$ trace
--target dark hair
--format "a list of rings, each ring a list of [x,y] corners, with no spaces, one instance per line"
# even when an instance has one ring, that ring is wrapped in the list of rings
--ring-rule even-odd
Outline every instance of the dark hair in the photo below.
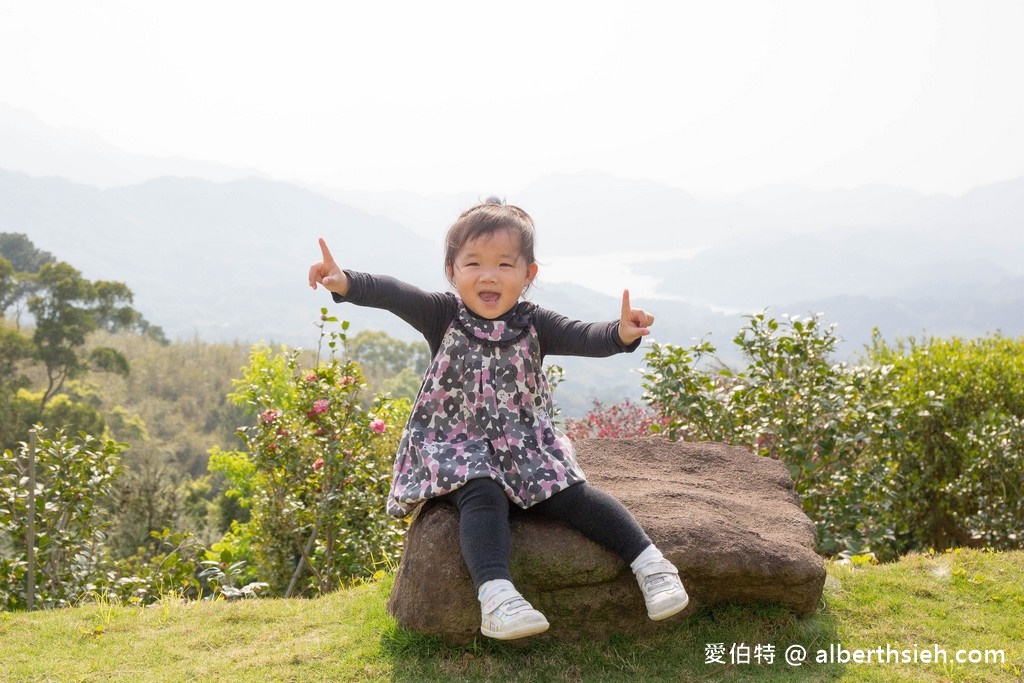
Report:
[[[520,255],[525,259],[528,266],[536,262],[534,251],[535,235],[534,223],[531,217],[519,207],[505,203],[502,199],[492,196],[462,213],[449,229],[446,237],[445,266],[446,277],[452,282],[450,273],[454,267],[455,259],[460,249],[468,242],[483,236],[489,236],[503,230],[518,237],[520,242]]]

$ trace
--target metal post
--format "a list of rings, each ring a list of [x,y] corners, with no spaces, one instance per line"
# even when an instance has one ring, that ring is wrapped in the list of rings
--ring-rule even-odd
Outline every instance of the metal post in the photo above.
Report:
[[[27,559],[27,609],[31,611],[34,607],[35,577],[35,505],[36,473],[35,468],[36,432],[33,428],[29,433],[28,468],[27,526],[26,537]]]

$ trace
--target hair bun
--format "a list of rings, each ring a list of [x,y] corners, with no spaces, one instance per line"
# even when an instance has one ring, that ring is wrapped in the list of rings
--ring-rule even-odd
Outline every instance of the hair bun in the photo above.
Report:
[[[495,205],[503,205],[506,203],[504,199],[495,195],[491,195],[484,200],[482,204]]]

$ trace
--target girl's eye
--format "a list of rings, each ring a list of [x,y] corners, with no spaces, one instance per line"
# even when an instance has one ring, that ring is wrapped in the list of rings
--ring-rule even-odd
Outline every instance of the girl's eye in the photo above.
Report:
[[[510,263],[501,263],[500,266],[504,268],[510,268],[514,267],[514,265]]]

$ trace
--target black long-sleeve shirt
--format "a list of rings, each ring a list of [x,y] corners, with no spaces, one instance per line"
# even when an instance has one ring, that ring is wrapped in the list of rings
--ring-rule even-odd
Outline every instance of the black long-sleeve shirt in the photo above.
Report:
[[[350,284],[347,296],[332,294],[335,301],[388,310],[409,324],[423,335],[429,346],[432,357],[436,356],[445,333],[458,313],[459,299],[452,292],[428,292],[390,276],[375,275],[346,270]],[[585,323],[538,306],[533,309],[533,320],[536,327],[542,357],[549,355],[562,355],[604,357],[623,352],[632,352],[640,345],[640,338],[627,346],[623,344],[618,333],[618,321]]]

